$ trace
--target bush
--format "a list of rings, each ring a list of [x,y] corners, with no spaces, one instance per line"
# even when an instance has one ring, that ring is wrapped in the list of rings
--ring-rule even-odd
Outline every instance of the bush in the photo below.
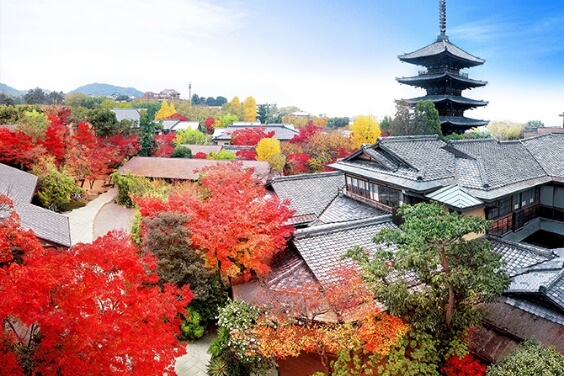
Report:
[[[180,145],[175,147],[172,153],[171,157],[174,158],[192,158],[192,153],[191,149],[185,146]]]
[[[71,195],[75,187],[74,179],[63,172],[58,170],[55,165],[53,157],[42,157],[32,169],[32,173],[38,176],[38,189],[37,196],[42,206],[54,211],[58,210],[71,201]]]
[[[201,338],[204,336],[205,328],[200,324],[201,320],[201,316],[196,310],[191,307],[187,307],[187,314],[184,319],[181,325],[181,333],[182,331],[181,340],[196,340]]]
[[[441,369],[441,373],[446,376],[481,376],[485,375],[487,369],[486,365],[481,362],[470,354],[468,354],[461,358],[455,355],[448,358]]]
[[[488,376],[541,376],[564,375],[564,356],[557,351],[554,347],[547,348],[535,341],[527,341],[508,355],[501,361],[496,364],[489,367],[486,374]]]

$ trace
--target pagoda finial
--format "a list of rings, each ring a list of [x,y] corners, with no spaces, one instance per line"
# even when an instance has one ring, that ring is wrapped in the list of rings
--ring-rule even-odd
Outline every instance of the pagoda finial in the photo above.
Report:
[[[446,0],[440,0],[439,3],[439,14],[440,32],[439,39],[447,39],[446,32]]]

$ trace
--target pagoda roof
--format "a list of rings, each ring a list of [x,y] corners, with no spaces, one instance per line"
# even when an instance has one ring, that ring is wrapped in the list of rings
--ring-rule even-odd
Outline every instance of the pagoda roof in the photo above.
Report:
[[[420,101],[429,100],[436,104],[443,102],[450,102],[465,106],[469,108],[472,107],[486,106],[488,103],[487,101],[477,100],[472,99],[460,96],[441,94],[436,95],[428,95],[421,97],[413,98],[404,100],[408,103],[412,105],[416,104]]]
[[[450,125],[454,128],[470,128],[482,126],[486,125],[490,122],[486,120],[474,119],[465,117],[451,116],[440,116],[439,118],[442,125]]]
[[[464,67],[472,67],[484,64],[485,60],[470,54],[450,42],[446,36],[437,38],[437,41],[413,52],[398,56],[399,59],[405,62],[418,65],[427,66],[432,66],[441,65],[441,61],[448,62],[450,66],[463,68]]]
[[[488,84],[487,82],[468,78],[466,75],[462,75],[449,72],[441,72],[443,73],[431,74],[421,74],[417,76],[411,77],[406,77],[396,78],[397,81],[403,84],[414,86],[424,87],[450,79],[461,86],[468,88],[482,87]]]

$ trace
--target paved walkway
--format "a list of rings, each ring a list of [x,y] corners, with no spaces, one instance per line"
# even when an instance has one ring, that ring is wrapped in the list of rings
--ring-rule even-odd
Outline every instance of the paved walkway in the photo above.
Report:
[[[103,193],[83,207],[64,214],[69,218],[72,245],[79,243],[90,243],[98,237],[104,235],[109,231],[115,229],[124,229],[129,233],[134,216],[134,211],[113,202],[117,194],[117,186]],[[175,367],[178,376],[206,376],[206,369],[210,356],[207,352],[213,336],[209,334],[197,341],[191,342],[187,345],[187,354],[178,358]]]
[[[212,334],[206,334],[204,337],[197,341],[190,342],[187,346],[187,354],[177,359],[175,369],[178,376],[206,376],[207,365],[210,359],[210,356],[207,352],[213,338]]]

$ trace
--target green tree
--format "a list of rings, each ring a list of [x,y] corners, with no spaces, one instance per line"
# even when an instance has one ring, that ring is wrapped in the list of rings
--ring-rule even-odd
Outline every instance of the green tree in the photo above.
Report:
[[[380,122],[380,127],[382,134],[387,135],[391,134],[390,133],[390,127],[391,129],[393,119],[389,116],[387,115],[383,117],[383,118]]]
[[[549,376],[564,375],[564,356],[553,347],[546,348],[541,344],[535,341],[526,341],[502,360],[495,364],[488,367],[487,376]]]
[[[424,101],[420,101],[416,104],[413,115],[414,127],[416,134],[430,135],[435,134],[442,136],[441,126],[439,117],[439,113],[432,101],[426,100]]]
[[[151,120],[148,113],[143,113],[140,117],[140,130],[141,134],[140,141],[140,145],[139,156],[150,156],[155,146],[155,142],[154,140],[156,132],[156,126],[153,120]]]
[[[262,124],[266,124],[268,115],[268,110],[267,105],[263,104],[262,104],[258,106],[257,115],[257,117],[260,123]]]
[[[359,262],[364,272],[366,280],[373,286],[376,295],[388,308],[391,314],[399,316],[411,324],[412,330],[430,335],[437,343],[436,350],[443,356],[460,346],[462,336],[469,326],[479,324],[483,316],[479,303],[492,301],[501,295],[509,280],[503,269],[500,255],[492,251],[490,243],[484,238],[476,235],[485,233],[490,223],[480,217],[448,212],[443,206],[435,203],[423,203],[412,206],[404,205],[397,210],[405,222],[397,229],[384,229],[374,237],[374,242],[383,245],[395,244],[397,251],[383,247],[371,257],[361,249],[357,248],[348,252],[348,256]],[[418,284],[414,289],[413,282]]]
[[[345,127],[349,125],[350,119],[347,117],[332,117],[327,120],[327,127],[333,129]]]
[[[58,170],[55,164],[53,157],[49,156],[40,158],[33,168],[32,173],[38,177],[38,187],[37,196],[42,206],[51,210],[57,211],[70,202],[72,193],[75,189],[74,179],[63,172]]]
[[[31,89],[26,93],[24,97],[25,103],[30,104],[43,104],[47,103],[47,96],[45,92],[41,89],[38,87],[34,89]]]
[[[234,153],[224,149],[221,149],[219,152],[215,153],[216,152],[211,152],[208,154],[206,159],[215,160],[236,160],[236,156]]]
[[[526,123],[525,124],[525,130],[532,130],[545,127],[544,123],[542,121],[538,120],[531,120]]]
[[[60,92],[53,91],[46,95],[46,102],[52,105],[63,104],[65,100],[64,92],[60,91]]]
[[[515,123],[507,121],[496,121],[498,122],[493,122],[488,125],[488,130],[493,138],[500,141],[511,140],[515,140],[519,139],[523,137],[524,129],[525,128],[523,124]]]
[[[192,158],[192,152],[190,148],[189,148],[185,146],[179,145],[174,148],[174,149],[171,156],[173,158]]]
[[[49,123],[47,116],[43,112],[32,109],[33,110],[24,112],[24,116],[17,128],[21,130],[25,133],[33,137],[34,140],[42,139],[44,138],[46,129]]]
[[[201,145],[206,144],[206,135],[202,132],[196,129],[185,129],[183,130],[179,130],[176,135],[174,141],[176,145],[182,144]]]
[[[93,126],[96,136],[103,137],[120,133],[120,127],[115,113],[108,109],[104,108],[99,108],[91,111],[89,115],[89,121]]]

